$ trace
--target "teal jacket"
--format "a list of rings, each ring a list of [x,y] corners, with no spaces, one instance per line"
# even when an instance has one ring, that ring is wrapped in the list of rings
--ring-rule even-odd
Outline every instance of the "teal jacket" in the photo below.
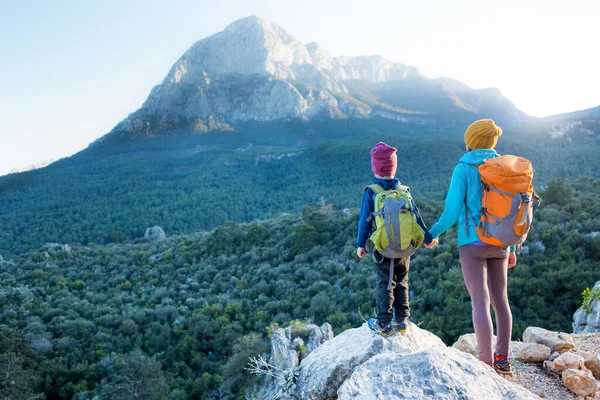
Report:
[[[436,238],[449,229],[458,221],[458,247],[480,241],[474,227],[478,225],[481,215],[482,191],[483,187],[477,166],[482,165],[485,159],[499,156],[495,150],[491,149],[479,149],[468,152],[461,157],[458,164],[455,168],[452,176],[450,186],[446,198],[444,211],[437,222],[430,230],[431,236]],[[467,221],[465,210],[465,203],[468,207],[469,211],[469,221]],[[466,224],[469,223],[469,235],[467,236]]]

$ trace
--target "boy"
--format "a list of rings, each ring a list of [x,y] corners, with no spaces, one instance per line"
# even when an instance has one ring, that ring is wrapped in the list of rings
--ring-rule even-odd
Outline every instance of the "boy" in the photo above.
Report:
[[[396,259],[393,266],[394,271],[390,273],[390,259],[384,257],[374,249],[373,257],[376,264],[376,286],[377,294],[376,301],[377,319],[373,318],[368,321],[369,328],[380,335],[387,336],[392,335],[394,326],[401,333],[406,332],[406,322],[410,314],[408,294],[408,276],[410,256]],[[394,178],[397,167],[397,150],[380,141],[371,151],[371,165],[374,176],[373,182],[382,187],[385,191],[396,189],[400,184],[399,180]],[[367,186],[363,198],[359,222],[357,242],[357,256],[362,259],[366,254],[365,246],[373,230],[369,216],[374,212],[376,192],[371,188]],[[432,239],[413,200],[412,206],[419,225],[424,231],[426,244],[432,244]]]

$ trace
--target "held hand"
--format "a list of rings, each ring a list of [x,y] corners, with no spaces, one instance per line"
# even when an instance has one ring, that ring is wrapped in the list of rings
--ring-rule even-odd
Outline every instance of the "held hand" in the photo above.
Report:
[[[511,252],[509,253],[508,264],[508,268],[513,268],[517,263],[517,259],[516,254],[515,252]]]
[[[439,241],[436,237],[435,240],[434,238],[430,244],[425,244],[424,246],[429,249],[430,249],[434,247],[439,244]]]
[[[365,258],[366,253],[364,248],[360,247],[358,248],[357,249],[357,256],[362,259],[364,256]]]

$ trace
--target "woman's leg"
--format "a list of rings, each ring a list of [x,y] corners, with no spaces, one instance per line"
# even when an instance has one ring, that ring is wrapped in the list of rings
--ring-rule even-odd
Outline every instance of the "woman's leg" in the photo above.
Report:
[[[478,344],[479,354],[479,359],[484,362],[489,363],[493,361],[492,347],[493,337],[493,329],[490,311],[490,299],[488,291],[487,268],[486,269],[487,261],[483,254],[486,246],[470,245],[466,245],[459,248],[460,258],[464,280],[471,298],[472,306],[472,314],[473,324]]]
[[[496,353],[508,356],[510,349],[510,343],[512,331],[512,315],[507,294],[507,282],[508,254],[498,252],[497,257],[488,259],[488,273],[490,277],[491,291],[491,295],[493,299],[494,311],[496,319],[497,331],[497,338]]]

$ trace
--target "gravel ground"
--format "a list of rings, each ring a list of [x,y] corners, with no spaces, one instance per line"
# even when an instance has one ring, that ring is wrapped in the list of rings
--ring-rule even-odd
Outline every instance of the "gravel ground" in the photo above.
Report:
[[[525,387],[542,398],[557,400],[584,399],[571,392],[563,385],[560,376],[549,373],[542,368],[542,364],[525,363],[518,361],[516,356],[522,344],[521,342],[513,342],[511,348],[511,360],[515,373],[513,377],[508,377],[509,380]],[[578,335],[572,334],[575,344],[575,351],[582,351],[600,353],[600,333],[594,333],[592,334],[584,334]],[[599,393],[585,399],[600,399]]]

